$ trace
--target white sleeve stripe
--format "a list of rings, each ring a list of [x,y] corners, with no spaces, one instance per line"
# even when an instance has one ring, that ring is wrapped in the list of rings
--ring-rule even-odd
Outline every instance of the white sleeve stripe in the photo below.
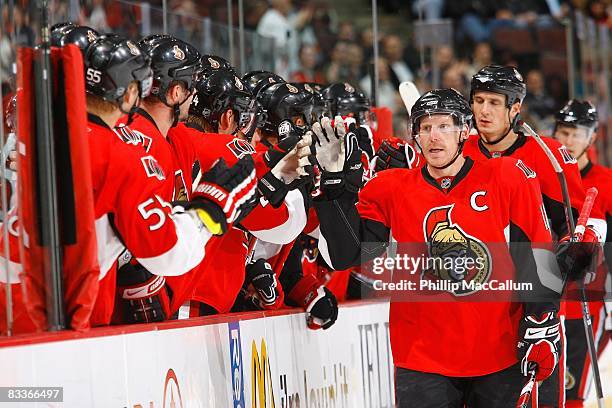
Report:
[[[284,201],[287,207],[288,213],[288,218],[283,224],[267,230],[249,230],[257,238],[270,243],[279,244],[287,244],[293,241],[305,228],[307,221],[307,217],[302,194],[297,190],[290,190],[286,196]]]
[[[561,275],[555,254],[549,250],[538,248],[533,248],[533,253],[536,264],[536,266],[538,277],[542,285],[558,293],[562,293],[564,282]]]
[[[124,251],[125,247],[120,241],[112,228],[107,213],[95,221],[95,226],[97,242],[98,258],[100,269],[99,281],[103,279],[113,265],[115,261],[120,255]]]
[[[170,218],[175,224],[177,240],[174,246],[169,250],[157,256],[145,258],[141,257],[136,258],[147,270],[153,274],[161,276],[178,276],[186,273],[195,267],[203,260],[205,253],[205,246],[212,236],[212,235],[206,228],[202,228],[189,212],[185,213],[175,213]]]

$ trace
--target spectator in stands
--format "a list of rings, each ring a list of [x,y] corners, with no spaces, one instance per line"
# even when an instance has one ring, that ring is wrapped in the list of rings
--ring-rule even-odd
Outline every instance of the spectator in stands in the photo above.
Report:
[[[526,77],[527,93],[524,100],[528,105],[530,114],[542,125],[542,122],[550,118],[555,111],[555,100],[550,96],[546,90],[543,76],[540,70],[535,69],[530,71],[529,71]]]
[[[195,3],[191,0],[183,0],[175,11],[178,23],[174,31],[175,32],[175,36],[191,44],[198,46],[202,43],[203,38],[201,33],[202,27],[201,21],[198,17],[198,14]]]
[[[430,22],[438,20],[442,17],[442,13],[445,5],[445,0],[413,0],[412,5],[412,9],[415,15],[419,16],[419,20],[422,15],[425,21]]]
[[[245,28],[252,30],[256,30],[259,22],[268,9],[268,5],[266,0],[252,0],[245,3],[245,9],[244,13],[245,19]]]
[[[474,50],[472,56],[472,61],[471,65],[467,69],[466,75],[470,78],[475,74],[483,67],[489,65],[493,64],[492,57],[492,50],[491,45],[487,42],[480,42],[475,45]]]
[[[104,0],[93,0],[92,10],[89,16],[88,26],[100,32],[107,32],[111,30],[107,22],[106,12],[104,5]]]
[[[463,95],[467,99],[469,99],[468,78],[466,74],[466,65],[462,63],[456,63],[444,71],[442,78],[441,88],[453,88]]]
[[[399,95],[398,88],[394,86],[391,81],[390,72],[388,66],[388,61],[381,57],[377,61],[379,72],[379,81],[376,105],[389,108],[394,114],[400,114],[404,110],[403,103]],[[360,81],[359,86],[366,95],[371,98],[372,94],[371,90],[372,82],[371,76],[368,74]]]
[[[364,56],[364,61],[370,61],[372,57],[373,51],[373,33],[371,28],[367,28],[360,32],[359,39],[359,43],[362,49]]]
[[[15,3],[13,14],[13,19],[14,27],[10,24],[2,26],[5,32],[15,33],[15,43],[18,45],[27,45],[34,46],[35,34],[32,28],[30,18],[27,12],[19,5]],[[7,7],[3,8],[7,10]]]
[[[465,1],[452,1],[446,2],[446,15],[459,22],[458,27],[458,38],[461,39],[467,38],[475,43],[487,41],[491,38],[491,33],[496,27],[513,26],[512,13],[508,10],[502,7],[503,3],[495,0],[467,0]]]
[[[443,73],[452,65],[456,62],[453,48],[448,45],[442,45],[437,51],[434,58],[438,68],[436,78],[433,68],[434,67],[430,68],[425,77],[430,87],[439,87],[442,81]]]
[[[328,83],[335,82],[347,82],[354,86],[358,86],[361,75],[363,59],[363,54],[358,44],[342,41],[338,41],[334,47],[331,54],[331,61],[326,70],[326,78]]]
[[[301,45],[299,56],[301,69],[293,73],[290,80],[297,82],[308,82],[325,83],[325,76],[321,71],[317,69],[319,53],[317,47],[312,45]]]
[[[270,37],[275,39],[277,58],[275,72],[283,77],[288,77],[290,72],[297,69],[298,59],[298,51],[300,43],[299,32],[312,18],[312,8],[308,7],[302,9],[297,13],[291,16],[292,6],[291,0],[271,0],[271,8],[266,11],[259,22],[257,28],[257,32],[264,37]]]
[[[337,38],[341,41],[354,42],[356,39],[356,35],[355,28],[352,22],[348,21],[344,21],[339,24],[338,30],[338,34]]]
[[[398,88],[400,83],[407,81],[414,81],[414,76],[412,71],[406,62],[403,58],[404,47],[399,36],[395,35],[389,35],[384,38],[382,43],[383,53],[389,65],[389,73],[391,81],[396,88]]]

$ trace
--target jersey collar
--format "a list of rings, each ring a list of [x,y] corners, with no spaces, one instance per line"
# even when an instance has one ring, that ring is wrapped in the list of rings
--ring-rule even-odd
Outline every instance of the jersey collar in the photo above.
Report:
[[[112,130],[100,117],[96,115],[91,113],[87,113],[87,115],[88,121],[93,123],[99,126]]]
[[[424,177],[425,181],[433,186],[443,193],[447,193],[451,191],[460,181],[464,179],[470,170],[473,166],[473,160],[469,157],[465,157],[465,162],[461,169],[455,176],[449,187],[446,189],[442,188],[434,177],[432,177],[427,169],[427,165],[424,165],[421,169],[422,176]]]
[[[527,141],[527,137],[522,133],[518,133],[518,136],[514,143],[506,150],[502,154],[502,156],[510,156],[518,149],[524,145]],[[490,159],[492,156],[488,149],[485,146],[480,137],[479,136],[478,145],[479,149],[483,155]]]
[[[140,115],[144,117],[144,118],[152,123],[156,128],[159,132],[159,129],[155,121],[148,112],[141,108],[136,108],[135,112]]]
[[[580,172],[582,178],[585,178],[590,171],[591,171],[593,167],[593,164],[590,160],[587,164]]]

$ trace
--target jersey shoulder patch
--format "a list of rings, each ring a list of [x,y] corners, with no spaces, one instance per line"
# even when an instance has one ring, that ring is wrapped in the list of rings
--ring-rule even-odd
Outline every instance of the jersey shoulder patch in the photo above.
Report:
[[[164,172],[162,168],[154,157],[149,155],[141,158],[141,161],[144,167],[147,177],[154,177],[159,180],[163,180],[166,178]]]
[[[536,173],[530,168],[521,160],[517,160],[515,165],[525,174],[526,178],[534,178],[536,177]]]

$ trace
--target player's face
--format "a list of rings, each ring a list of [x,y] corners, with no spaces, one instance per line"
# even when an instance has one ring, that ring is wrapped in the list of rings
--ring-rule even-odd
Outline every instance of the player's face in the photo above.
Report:
[[[580,126],[574,127],[559,125],[555,132],[555,138],[561,143],[566,146],[569,151],[574,157],[578,157],[588,146],[590,141],[591,131],[590,129]]]
[[[506,99],[505,95],[489,92],[479,91],[474,94],[472,108],[479,133],[486,138],[489,136],[494,139],[505,133],[509,128],[508,111],[506,105]]]
[[[189,90],[182,86],[181,87],[181,97],[180,102],[184,101],[180,107],[180,111],[179,120],[185,120],[188,116],[189,108],[191,104],[194,94],[194,90]]]
[[[441,166],[445,165],[453,159],[457,152],[460,137],[465,137],[465,132],[462,133],[462,128],[456,124],[452,116],[441,114],[426,116],[420,120],[418,132],[418,139],[427,163],[436,166]]]

